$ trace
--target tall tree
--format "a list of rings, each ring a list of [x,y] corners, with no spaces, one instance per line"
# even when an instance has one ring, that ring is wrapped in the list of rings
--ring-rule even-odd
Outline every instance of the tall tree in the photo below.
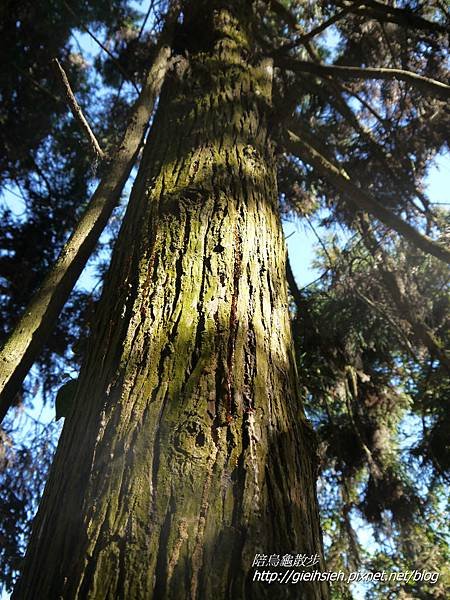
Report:
[[[57,415],[68,416],[14,597],[210,597],[328,597],[322,582],[275,586],[253,580],[251,565],[255,554],[322,553],[314,483],[319,468],[327,569],[427,569],[441,572],[440,582],[381,583],[369,592],[377,599],[388,593],[445,598],[447,545],[439,530],[450,452],[444,433],[450,418],[446,396],[449,378],[446,214],[432,207],[422,186],[431,158],[448,143],[448,16],[442,2],[344,2],[187,0],[173,4],[181,10],[171,46],[172,58],[136,178],[87,344],[73,343],[88,315],[76,292],[49,341],[24,331],[47,362],[55,348],[74,366],[82,360],[80,376],[59,390]],[[51,259],[80,211],[69,198],[71,188],[84,198],[93,175],[73,148],[81,132],[65,117],[46,139],[52,120],[17,148],[31,148],[1,167],[27,204],[27,218],[21,222],[6,211],[0,269],[6,297],[4,334],[16,318],[26,296],[42,277],[43,265],[35,266],[31,285],[20,295],[22,248],[30,230]],[[107,113],[100,120],[96,97],[87,93],[85,69],[68,68],[83,59],[62,60],[77,94],[101,133],[101,144],[111,155],[127,120],[123,87],[132,95],[159,53],[156,38],[133,25],[133,13],[124,2],[97,11],[64,1],[64,13],[100,44],[104,58],[94,62],[110,94],[100,91]],[[300,291],[288,264],[287,279],[280,216],[300,215],[320,240],[322,277]],[[12,548],[0,553],[12,581],[18,562],[14,547],[14,518],[21,527],[27,512],[25,500],[14,514],[14,497],[27,498],[18,479],[11,494],[0,491],[0,510],[10,515],[0,531]],[[13,434],[7,419],[2,437],[6,448],[0,477],[10,483],[26,461],[23,478],[49,462],[28,452],[14,465]],[[354,524],[362,519],[373,528],[376,552],[362,548]],[[33,90],[48,94],[47,72],[30,65]],[[147,15],[159,31],[166,2],[151,2]],[[332,598],[352,598],[347,582],[332,585]],[[344,243],[322,233],[338,225],[346,232]],[[17,388],[32,359],[19,375],[7,401],[18,402]],[[407,450],[401,434],[414,430],[414,440]],[[319,445],[302,409],[303,402],[319,436]],[[98,169],[100,177],[112,177],[108,161]],[[55,306],[58,290],[49,288],[48,299]],[[107,35],[107,43],[99,43],[99,30]],[[71,157],[59,166],[66,147]],[[51,113],[61,118],[60,103]]]
[[[99,308],[99,320],[78,384],[74,408],[67,419],[44,499],[36,521],[16,597],[121,597],[158,598],[243,597],[251,585],[262,598],[268,591],[247,579],[255,551],[284,553],[291,548],[311,556],[321,551],[315,484],[314,435],[302,412],[291,334],[285,274],[285,249],[278,211],[274,149],[267,123],[272,104],[273,63],[256,55],[251,23],[253,7],[240,3],[186,3],[178,40],[186,40],[176,69],[163,90],[155,122],[132,193]],[[328,596],[323,584],[304,584],[304,597],[319,599]],[[290,597],[298,591],[287,586],[279,590],[279,597]]]

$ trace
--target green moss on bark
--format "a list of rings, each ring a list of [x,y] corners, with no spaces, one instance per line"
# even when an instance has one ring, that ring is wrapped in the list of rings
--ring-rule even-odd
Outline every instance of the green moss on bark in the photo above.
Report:
[[[271,99],[271,65],[251,62],[244,10],[238,2],[233,13],[222,9],[212,13],[213,43],[191,55],[166,84],[106,282],[90,354],[80,376],[76,407],[66,422],[51,477],[34,528],[23,577],[14,598],[124,598],[128,599],[267,598],[299,598],[299,586],[266,587],[250,580],[254,553],[318,552],[321,547],[315,494],[314,450],[301,409],[292,346],[285,276],[285,248],[278,214],[274,156],[267,128]],[[328,597],[322,584],[303,584],[301,597],[316,600]],[[213,2],[202,9],[212,11]]]

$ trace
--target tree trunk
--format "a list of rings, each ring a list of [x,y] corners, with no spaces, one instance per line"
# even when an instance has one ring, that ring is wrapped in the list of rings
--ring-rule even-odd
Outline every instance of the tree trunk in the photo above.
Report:
[[[285,248],[278,213],[274,158],[267,121],[271,106],[271,64],[253,61],[248,3],[234,2],[234,10],[215,8],[216,2],[192,2],[186,9],[176,43],[186,45],[174,73],[166,80],[153,128],[138,175],[104,289],[97,324],[80,377],[75,405],[65,424],[53,469],[36,519],[22,577],[13,598],[176,599],[306,598],[315,600],[328,598],[325,584],[269,585],[253,580],[252,562],[255,554],[320,553],[321,546],[315,490],[315,438],[302,413],[292,344],[285,276]]]
[[[170,33],[165,30],[159,42],[159,48],[154,62],[150,69],[141,93],[132,110],[130,120],[121,143],[109,165],[108,171],[100,182],[87,207],[69,239],[64,246],[55,264],[50,270],[41,286],[34,295],[17,324],[0,350],[0,423],[2,422],[19,391],[30,369],[42,351],[68,298],[94,249],[118,201],[135,162],[146,129],[167,70],[170,57],[170,50],[167,43]]]

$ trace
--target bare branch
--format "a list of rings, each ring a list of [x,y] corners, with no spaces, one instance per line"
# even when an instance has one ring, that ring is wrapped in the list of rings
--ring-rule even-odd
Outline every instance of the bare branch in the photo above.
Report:
[[[396,231],[405,237],[417,247],[450,265],[450,251],[445,248],[427,236],[422,234],[408,223],[386,208],[367,192],[353,184],[349,176],[344,169],[339,169],[308,142],[302,134],[298,135],[289,129],[288,136],[289,150],[298,155],[315,168],[322,177],[329,181],[351,201],[358,208],[371,213],[388,227]]]
[[[94,152],[102,161],[107,156],[100,146],[97,140],[76,99],[72,90],[66,74],[57,57],[52,60],[56,72],[60,78],[65,94],[68,103],[74,117],[80,126],[86,137]]]
[[[175,2],[175,7],[171,9],[158,43],[158,51],[144,83],[142,91],[131,112],[129,123],[121,143],[111,159],[109,167],[102,178],[87,207],[53,267],[49,271],[44,281],[33,297],[17,324],[0,350],[0,421],[2,420],[17,394],[24,379],[49,336],[66,301],[95,246],[111,214],[119,199],[137,156],[154,107],[167,71],[170,66],[171,46],[174,25],[178,14],[178,6]]]
[[[422,91],[429,94],[435,94],[447,100],[450,98],[450,86],[436,80],[419,75],[410,71],[400,69],[378,68],[373,68],[369,67],[365,68],[350,66],[316,64],[308,61],[304,61],[283,57],[284,58],[276,57],[276,65],[294,72],[305,72],[314,74],[320,77],[336,76],[345,79],[364,79],[397,80],[404,81],[413,85]]]

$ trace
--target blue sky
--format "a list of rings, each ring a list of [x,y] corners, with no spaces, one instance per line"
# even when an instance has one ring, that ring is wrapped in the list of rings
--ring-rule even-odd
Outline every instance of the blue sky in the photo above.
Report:
[[[291,263],[297,282],[300,287],[307,285],[318,277],[320,273],[312,267],[317,239],[314,233],[304,221],[295,220],[284,224],[284,231],[286,236]],[[450,204],[450,154],[439,156],[430,170],[427,180],[427,191],[431,202],[438,204]],[[19,216],[24,210],[23,202],[12,193],[5,193],[1,200],[11,207],[12,211]],[[82,39],[88,53],[97,54],[97,49],[87,36],[79,34],[78,38]],[[54,416],[53,407],[47,407],[42,416],[45,420],[53,420]],[[82,276],[83,285],[89,287],[92,278],[89,273],[90,266]],[[7,600],[11,597],[5,592],[0,596],[0,600]],[[139,3],[141,10],[145,10],[149,2]],[[33,412],[37,416],[40,412],[40,407],[36,406]]]
[[[318,244],[317,238],[306,222],[298,219],[284,224],[284,228],[292,269],[297,282],[300,287],[307,285],[322,274],[311,266],[315,255],[315,249]],[[427,192],[430,202],[450,207],[450,152],[438,156],[433,165],[430,169],[426,180]],[[318,233],[325,235],[326,231],[317,228]]]
[[[299,286],[305,286],[317,278],[321,274],[311,266],[314,257],[317,240],[316,236],[304,221],[296,220],[284,224],[284,230],[287,241],[290,258],[295,277]],[[427,191],[431,202],[443,205],[450,204],[450,154],[439,156],[430,170],[427,180]],[[48,423],[54,419],[54,406],[46,406],[44,411],[37,400],[34,409],[29,411],[36,418],[40,418]],[[3,198],[13,209],[15,213],[19,213],[24,209],[21,201],[14,195],[7,193]],[[367,527],[359,529],[360,542],[367,547],[373,543],[371,533]],[[83,286],[88,287],[93,280],[89,273],[92,266],[87,268],[82,276]],[[0,600],[7,600],[11,597],[4,591],[0,596]],[[364,593],[362,586],[355,586],[362,598]]]

